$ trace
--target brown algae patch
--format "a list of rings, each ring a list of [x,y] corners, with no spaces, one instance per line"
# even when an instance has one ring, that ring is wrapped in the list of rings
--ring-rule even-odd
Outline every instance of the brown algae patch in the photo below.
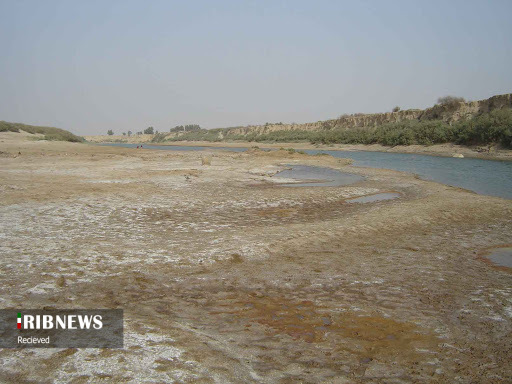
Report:
[[[408,322],[401,322],[381,316],[362,316],[352,311],[335,312],[317,305],[312,300],[296,301],[284,298],[249,295],[246,299],[237,302],[237,307],[228,312],[250,322],[245,327],[250,328],[252,322],[267,326],[271,333],[291,336],[296,341],[329,345],[332,349],[341,352],[346,352],[383,361],[399,358],[405,360],[417,360],[420,351],[437,351],[439,340],[436,336],[429,332],[422,331],[416,324]],[[210,313],[217,314],[222,312]]]

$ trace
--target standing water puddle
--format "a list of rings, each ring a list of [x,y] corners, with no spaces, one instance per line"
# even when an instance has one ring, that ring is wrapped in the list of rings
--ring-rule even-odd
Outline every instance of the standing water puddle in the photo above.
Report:
[[[495,248],[491,249],[483,255],[483,256],[494,264],[498,266],[512,268],[512,245],[511,247],[507,247]]]
[[[337,170],[328,168],[302,165],[288,165],[293,168],[276,173],[273,177],[279,177],[289,179],[293,179],[306,181],[302,183],[295,183],[283,184],[283,186],[296,187],[325,186],[342,186],[352,184],[364,180],[364,177],[354,174],[341,172]]]
[[[371,195],[368,195],[351,199],[346,200],[347,203],[368,203],[395,199],[400,197],[401,195],[399,193],[393,192],[387,192],[385,193],[379,193]]]

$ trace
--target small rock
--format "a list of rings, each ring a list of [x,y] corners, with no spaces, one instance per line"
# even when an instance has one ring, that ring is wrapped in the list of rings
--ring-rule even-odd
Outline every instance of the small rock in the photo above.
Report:
[[[296,363],[292,363],[285,367],[285,372],[292,375],[298,375],[302,373],[303,371],[303,369],[301,365]]]

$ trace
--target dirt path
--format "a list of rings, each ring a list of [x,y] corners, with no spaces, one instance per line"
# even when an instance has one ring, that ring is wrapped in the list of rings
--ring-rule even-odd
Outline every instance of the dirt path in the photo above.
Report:
[[[251,151],[247,153],[154,151],[61,143],[24,141],[12,136],[0,138],[0,234],[1,302],[3,308],[123,308],[125,312],[125,348],[121,350],[0,350],[0,381],[37,382],[106,382],[281,383],[313,383],[504,382],[512,380],[511,357],[512,275],[482,262],[477,256],[479,249],[512,242],[512,202],[421,180],[399,172],[351,167],[343,159],[276,152]],[[349,186],[328,188],[286,188],[270,176],[287,164],[323,165],[366,176],[365,180]],[[347,204],[345,199],[385,191],[398,191],[402,198],[369,204]],[[210,156],[211,166],[201,165],[201,156]]]

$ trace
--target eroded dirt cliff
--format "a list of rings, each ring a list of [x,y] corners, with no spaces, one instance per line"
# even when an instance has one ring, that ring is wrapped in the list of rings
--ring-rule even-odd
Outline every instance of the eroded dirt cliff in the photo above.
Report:
[[[466,102],[458,102],[444,105],[438,104],[430,108],[424,110],[418,109],[412,109],[395,112],[391,112],[370,114],[361,114],[343,115],[336,119],[315,122],[302,124],[277,124],[255,125],[230,129],[230,134],[234,134],[243,135],[253,133],[260,134],[283,130],[316,130],[340,128],[350,129],[357,128],[373,127],[388,123],[392,123],[407,120],[442,120],[449,123],[473,117],[497,109],[508,108],[512,108],[512,94],[495,95],[488,99]]]

